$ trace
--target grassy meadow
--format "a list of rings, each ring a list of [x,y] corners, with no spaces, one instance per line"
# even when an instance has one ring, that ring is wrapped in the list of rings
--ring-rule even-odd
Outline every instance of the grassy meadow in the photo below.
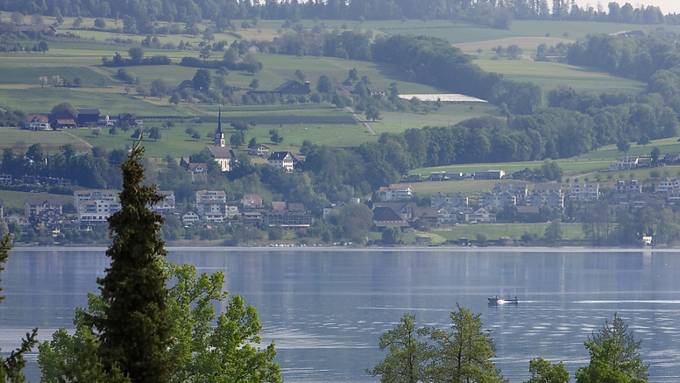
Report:
[[[478,59],[474,61],[483,69],[490,72],[500,73],[513,80],[534,83],[542,87],[545,92],[561,86],[568,86],[577,90],[598,92],[607,91],[613,91],[636,92],[644,89],[645,84],[641,82],[627,79],[570,65],[550,62],[541,62],[524,59],[518,60],[496,59]]]
[[[33,200],[38,200],[43,199],[60,201],[65,204],[73,204],[73,197],[68,195],[41,193],[22,192],[5,190],[0,190],[0,203],[7,209],[23,210],[26,202]]]
[[[140,42],[145,36],[121,33],[122,22],[107,18],[105,30],[94,30],[94,18],[84,18],[81,27],[73,27],[75,19],[67,17],[58,30],[75,34],[82,39],[50,41],[47,53],[0,53],[0,105],[29,112],[47,112],[56,104],[67,101],[78,107],[100,108],[104,114],[131,113],[143,116],[203,117],[203,122],[179,121],[169,128],[162,128],[162,140],[147,143],[149,154],[157,157],[187,155],[202,149],[209,140],[207,136],[215,127],[212,121],[217,111],[217,105],[194,103],[169,104],[168,98],[144,97],[136,93],[136,85],[123,84],[114,77],[118,69],[101,67],[101,57],[111,57],[117,50],[124,54],[129,47]],[[590,33],[612,33],[624,30],[652,28],[645,26],[610,23],[536,21],[514,21],[509,30],[492,29],[460,22],[410,20],[398,21],[302,20],[305,28],[320,23],[331,29],[372,31],[375,35],[404,34],[423,34],[443,38],[469,52],[485,51],[476,62],[486,70],[501,73],[511,79],[536,82],[546,91],[565,84],[581,90],[604,90],[635,91],[642,88],[641,83],[562,64],[490,59],[486,53],[494,46],[518,44],[529,54],[540,43],[554,44],[583,37]],[[224,106],[225,122],[236,120],[255,123],[246,136],[246,141],[254,137],[260,142],[268,143],[270,129],[278,129],[285,140],[274,148],[295,150],[304,140],[331,146],[352,146],[375,140],[380,133],[398,133],[410,128],[452,125],[469,118],[500,113],[494,106],[481,104],[445,104],[440,108],[425,114],[383,111],[378,121],[367,123],[376,135],[363,125],[363,116],[352,116],[350,112],[325,105],[302,105]],[[385,89],[394,81],[402,93],[441,93],[440,89],[406,80],[394,67],[367,62],[321,57],[301,57],[258,53],[256,58],[263,63],[263,70],[255,75],[231,70],[223,79],[226,83],[245,89],[257,78],[261,90],[272,89],[294,76],[296,70],[301,70],[314,87],[320,75],[327,75],[337,82],[344,80],[349,70],[356,67],[360,76],[368,76],[374,88]],[[78,129],[67,134],[51,136],[55,140],[45,140],[42,133],[0,131],[0,147],[26,146],[38,142],[54,147],[73,142],[84,151],[91,145],[101,145],[108,148],[125,148],[131,143],[130,131],[111,135],[105,130]],[[147,88],[155,79],[163,79],[171,86],[192,78],[197,69],[177,65],[182,56],[197,55],[197,51],[145,49],[146,55],[163,54],[172,58],[174,65],[158,66],[131,66],[124,69]],[[215,34],[215,40],[230,42],[238,38],[269,40],[289,30],[283,29],[284,20],[258,20],[255,27],[243,28],[240,20],[234,20],[235,31]],[[608,166],[609,158],[590,157],[559,161],[567,175],[580,174]],[[57,76],[70,80],[80,77],[82,88],[42,88],[38,78]],[[159,36],[161,43],[189,42],[197,46],[203,36],[181,33]],[[450,170],[498,168],[495,164],[449,166]],[[513,163],[500,167],[509,171],[540,165],[536,163]],[[201,140],[190,139],[183,131],[192,126],[201,133]],[[144,126],[163,126],[160,121],[149,119]],[[55,22],[54,17],[44,17],[46,24]],[[125,43],[112,43],[113,39],[131,40]],[[208,23],[200,23],[199,30],[207,29]],[[419,169],[414,172],[430,172]]]

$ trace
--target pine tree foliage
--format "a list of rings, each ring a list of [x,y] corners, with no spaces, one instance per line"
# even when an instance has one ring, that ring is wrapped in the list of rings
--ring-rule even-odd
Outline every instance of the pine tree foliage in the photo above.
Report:
[[[165,383],[169,381],[174,365],[168,349],[171,344],[170,327],[167,305],[166,277],[163,267],[163,261],[166,255],[163,242],[160,238],[160,227],[163,221],[161,216],[148,208],[162,199],[154,186],[144,186],[144,169],[141,163],[144,150],[138,143],[131,151],[127,160],[121,165],[123,176],[123,188],[120,194],[121,210],[108,218],[113,242],[106,254],[112,260],[105,277],[98,280],[104,305],[103,313],[93,316],[92,321],[100,333],[99,355],[107,370],[118,368],[134,382],[155,383]]]
[[[585,342],[585,347],[589,351],[591,360],[588,366],[580,368],[576,374],[576,382],[581,383],[611,382],[624,383],[640,383],[647,382],[648,365],[643,362],[640,353],[640,341],[636,340],[633,334],[620,316],[616,313],[612,321],[606,321],[600,331],[592,335],[589,340]]]
[[[421,340],[416,327],[415,316],[411,314],[405,314],[401,319],[398,325],[383,334],[379,340],[379,346],[381,350],[387,350],[388,353],[384,360],[375,366],[373,370],[369,371],[373,376],[381,376],[380,382],[399,383],[415,383],[423,381],[425,377],[424,372],[424,363],[426,356],[427,343]]]

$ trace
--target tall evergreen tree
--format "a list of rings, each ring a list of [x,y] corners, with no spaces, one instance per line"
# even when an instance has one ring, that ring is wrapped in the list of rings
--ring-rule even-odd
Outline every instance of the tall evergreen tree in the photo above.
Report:
[[[112,244],[106,254],[112,260],[104,278],[98,279],[104,306],[102,313],[93,315],[92,321],[101,333],[101,346],[99,351],[102,362],[107,369],[118,368],[134,382],[155,383],[168,382],[173,370],[173,361],[168,349],[171,344],[171,323],[166,305],[167,291],[165,287],[166,277],[163,267],[163,260],[166,255],[163,242],[160,238],[160,227],[163,221],[161,216],[148,208],[162,199],[154,186],[143,186],[144,170],[141,162],[144,150],[137,143],[122,166],[123,188],[120,194],[121,210],[108,219],[112,236]]]

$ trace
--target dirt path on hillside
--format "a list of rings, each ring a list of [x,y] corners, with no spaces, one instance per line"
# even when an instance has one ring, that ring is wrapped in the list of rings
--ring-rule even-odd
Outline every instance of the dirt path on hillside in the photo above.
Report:
[[[362,124],[366,129],[370,135],[377,135],[377,134],[366,120],[362,120],[360,115],[359,115],[350,107],[346,107],[345,110],[352,114],[352,116],[355,120],[358,123]]]

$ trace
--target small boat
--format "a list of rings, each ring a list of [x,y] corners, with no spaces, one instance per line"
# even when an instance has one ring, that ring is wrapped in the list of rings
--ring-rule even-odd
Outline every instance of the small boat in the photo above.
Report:
[[[496,296],[492,297],[487,297],[489,305],[496,305],[513,304],[518,305],[519,301],[517,297],[511,298],[502,298],[499,296]]]

